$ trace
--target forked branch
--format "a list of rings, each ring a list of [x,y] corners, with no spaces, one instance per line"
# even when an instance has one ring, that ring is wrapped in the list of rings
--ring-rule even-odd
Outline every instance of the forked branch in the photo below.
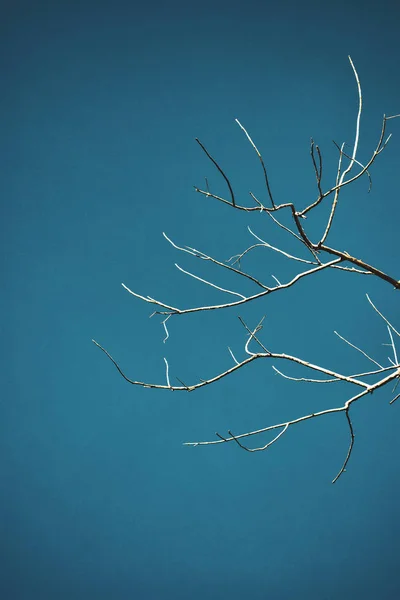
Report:
[[[196,142],[225,181],[229,192],[228,199],[211,192],[208,178],[205,179],[205,190],[195,187],[196,192],[207,198],[212,198],[234,210],[265,215],[272,221],[273,226],[282,230],[299,244],[298,252],[293,253],[268,241],[248,228],[255,241],[245,249],[226,259],[217,258],[190,246],[179,246],[164,233],[164,238],[178,251],[212,265],[218,274],[225,270],[237,278],[237,284],[233,290],[175,264],[181,273],[212,289],[214,294],[229,294],[236,299],[185,308],[173,306],[169,303],[139,294],[122,284],[131,295],[153,306],[155,314],[162,315],[162,326],[165,333],[164,344],[170,336],[167,324],[171,318],[189,314],[232,309],[264,299],[271,295],[308,281],[322,271],[336,270],[348,274],[360,274],[378,278],[396,290],[400,290],[400,279],[339,247],[328,246],[326,241],[333,228],[338,206],[345,189],[364,175],[369,181],[369,192],[372,184],[370,169],[386,147],[391,137],[386,131],[388,121],[400,117],[400,113],[383,117],[377,144],[366,161],[361,161],[358,156],[363,99],[359,75],[351,58],[348,57],[355,80],[358,97],[358,106],[355,115],[354,141],[349,152],[344,152],[345,144],[335,144],[339,152],[335,176],[330,184],[323,177],[323,153],[311,138],[310,153],[317,189],[317,196],[298,206],[296,188],[293,194],[297,201],[280,202],[273,196],[263,156],[245,127],[236,119],[237,123],[260,161],[267,194],[267,206],[250,191],[251,205],[238,202],[231,181],[218,162],[196,137]],[[395,342],[400,333],[378,309],[367,294],[368,301],[377,315],[383,319],[386,325],[391,355],[386,366],[340,334],[335,332],[340,339],[374,365],[374,370],[358,373],[342,373],[289,354],[273,352],[260,338],[264,317],[251,329],[240,316],[240,322],[248,334],[243,350],[244,358],[240,359],[228,348],[233,365],[211,377],[189,384],[176,377],[179,386],[172,383],[169,361],[164,357],[165,370],[162,383],[146,382],[130,378],[106,349],[97,342],[93,341],[115,366],[122,377],[132,385],[163,390],[190,392],[215,383],[259,360],[297,366],[305,372],[300,377],[285,373],[272,364],[273,371],[285,380],[314,384],[341,384],[347,388],[355,385],[358,392],[346,393],[346,400],[336,407],[307,414],[253,431],[237,434],[229,430],[227,436],[217,433],[217,440],[186,442],[189,447],[233,443],[248,452],[265,451],[281,439],[293,426],[308,420],[344,412],[350,436],[349,447],[342,466],[333,480],[334,484],[345,471],[354,447],[355,436],[349,408],[357,401],[392,382],[392,396],[400,380],[400,365]],[[277,285],[270,285],[264,281],[265,274],[255,276],[241,267],[260,247],[290,260],[298,272],[283,284],[282,274],[270,275]],[[329,214],[318,239],[313,241],[307,225],[307,218],[318,206],[330,201]],[[273,431],[275,436],[265,444],[250,448],[247,444],[248,438]],[[239,286],[245,282],[255,286],[254,292],[246,295]],[[285,216],[290,220],[289,226],[282,221]],[[398,393],[389,403],[393,403],[400,397]]]

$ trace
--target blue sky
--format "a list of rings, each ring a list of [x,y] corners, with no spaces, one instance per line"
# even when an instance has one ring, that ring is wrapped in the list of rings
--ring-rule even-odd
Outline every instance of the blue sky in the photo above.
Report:
[[[352,143],[358,97],[347,55],[351,54],[360,75],[364,99],[359,160],[367,160],[379,137],[382,115],[400,113],[398,13],[394,2],[368,3],[268,2],[156,3],[139,5],[122,1],[15,2],[3,9],[1,26],[2,86],[1,109],[3,312],[2,341],[3,392],[0,404],[1,485],[0,592],[6,600],[199,598],[306,599],[391,599],[398,595],[399,409],[386,389],[354,406],[355,448],[347,471],[333,487],[330,482],[340,468],[349,444],[344,415],[327,417],[294,427],[266,453],[247,454],[231,443],[209,448],[185,448],[184,441],[214,439],[215,431],[240,433],[344,403],[350,392],[347,387],[316,387],[283,380],[272,371],[270,363],[260,361],[213,386],[190,394],[154,391],[128,385],[91,341],[93,337],[108,349],[131,378],[165,383],[164,355],[169,361],[171,374],[190,384],[233,365],[227,346],[243,359],[246,336],[237,315],[253,326],[266,314],[263,341],[274,349],[348,373],[368,369],[371,364],[333,335],[334,329],[383,362],[388,355],[386,327],[366,301],[366,292],[396,327],[400,327],[397,293],[383,282],[341,273],[323,273],[289,290],[236,310],[178,317],[169,321],[170,338],[164,346],[160,318],[148,319],[152,308],[129,295],[120,285],[182,307],[226,301],[227,296],[179,273],[173,263],[238,291],[252,289],[175,250],[161,237],[164,230],[178,245],[188,244],[224,260],[252,244],[247,225],[263,238],[292,252],[299,250],[261,214],[236,212],[193,191],[207,176],[214,193],[226,194],[225,185],[193,139],[198,137],[229,174],[241,204],[250,203],[249,190],[267,202],[259,162],[233,119],[239,118],[262,150],[275,196],[305,206],[317,195],[308,146],[311,135],[324,152],[326,182],[334,181],[337,153],[331,141]],[[372,170],[372,193],[364,179],[344,192],[330,241],[398,277],[397,245],[400,121],[388,122],[394,137]],[[248,259],[249,271],[272,282],[271,275],[287,280],[296,266],[265,250]],[[309,227],[316,232],[326,216],[323,207]],[[285,365],[285,372],[301,377],[300,371]]]

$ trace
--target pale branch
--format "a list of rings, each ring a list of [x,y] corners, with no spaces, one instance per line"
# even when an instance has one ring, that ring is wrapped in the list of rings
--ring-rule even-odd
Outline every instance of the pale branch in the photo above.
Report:
[[[320,383],[332,383],[342,381],[338,378],[326,379],[315,379],[289,376],[285,374],[280,370],[278,370],[273,364],[272,368],[275,372],[284,378],[293,381],[299,382]],[[397,365],[392,365],[388,367],[383,367],[377,370],[366,372],[358,373],[350,375],[353,378],[363,377],[367,376],[376,375],[390,370],[397,369]]]
[[[368,192],[369,194],[372,188],[372,179],[370,174],[363,164],[356,159],[354,159],[354,162],[360,166],[365,172],[368,178],[369,182]],[[351,158],[348,154],[344,152],[344,148],[345,144],[344,142],[341,147],[333,140],[334,145],[335,145],[341,154],[350,160],[351,160]],[[339,170],[339,174],[340,176],[340,172]]]
[[[394,403],[400,396],[400,393],[396,395],[389,403],[390,405]]]
[[[166,335],[164,339],[163,338],[163,343],[165,343],[169,337],[169,332],[167,326],[167,322],[171,315],[168,315],[162,322],[162,324],[164,328]],[[152,313],[154,314],[150,316],[152,316],[156,313]]]
[[[220,291],[234,295],[241,298],[242,300],[246,300],[246,296],[237,292],[224,288],[206,280],[190,272],[185,270],[177,264],[175,263],[176,268],[182,272],[183,273],[209,286]]]
[[[301,237],[294,232],[292,230],[281,223],[278,220],[271,212],[267,212],[268,216],[280,227],[295,237],[299,241],[306,246],[308,250],[312,253],[316,261],[320,264],[322,264],[317,254],[320,250],[318,243],[312,247],[308,246]],[[377,273],[372,271],[367,270],[363,270],[357,269],[353,267],[346,267],[338,265],[334,265],[332,268],[360,273],[360,274],[373,275],[377,275]],[[351,260],[352,257],[348,258],[346,255],[348,253],[343,253],[343,257],[346,256],[346,260]],[[322,248],[323,250],[326,248]]]
[[[288,258],[300,262],[314,265],[319,264],[314,261],[310,261],[290,254],[278,248],[273,246],[264,240],[262,239],[251,230],[250,226],[247,227],[247,228],[251,235],[256,238],[260,243],[261,241],[261,246],[263,246],[283,255]]]
[[[351,405],[362,397],[369,393],[373,393],[374,391],[392,381],[400,376],[400,365],[399,365],[396,372],[372,385],[368,387],[358,394],[352,397],[342,406],[323,410],[318,412],[307,414],[295,419],[252,431],[236,435],[236,439],[241,439],[257,435],[280,428],[284,427],[287,425],[291,426],[298,423],[314,418],[330,414],[341,412],[348,410]],[[217,445],[222,443],[234,441],[233,437],[220,440],[189,442],[185,442],[184,445],[191,446]]]
[[[372,386],[355,377],[347,376],[324,367],[306,361],[298,357],[282,353],[277,353],[267,350],[255,334],[262,329],[262,319],[254,330],[250,330],[241,317],[238,318],[249,334],[249,338],[246,343],[245,350],[250,356],[242,361],[237,363],[232,367],[224,371],[209,379],[203,379],[198,384],[179,386],[171,386],[167,376],[168,385],[133,380],[125,374],[115,359],[111,356],[109,352],[96,341],[92,340],[95,345],[101,349],[112,362],[122,376],[128,383],[146,388],[167,389],[175,391],[192,391],[213,383],[220,380],[238,370],[246,366],[252,361],[263,358],[287,361],[295,363],[314,371],[319,372],[342,381],[368,389]],[[265,352],[255,353],[249,351],[248,347],[251,340],[254,340]],[[399,365],[392,367],[397,369]],[[166,358],[164,360],[167,366]]]
[[[313,413],[308,414],[295,419],[256,430],[233,436],[230,432],[230,437],[223,437],[220,433],[215,433],[220,440],[189,442],[185,442],[184,445],[189,446],[206,446],[219,444],[223,443],[234,442],[238,444],[239,440],[278,429],[283,429],[285,432],[290,427],[296,424],[315,418],[336,413],[345,412],[349,426],[351,438],[349,449],[342,467],[332,483],[336,482],[345,470],[351,454],[354,444],[354,433],[351,421],[349,415],[349,410],[351,405],[366,395],[371,394],[388,383],[400,377],[400,365],[398,365],[396,372],[389,375],[372,385],[367,386],[363,391],[347,400],[343,406],[327,409]],[[281,436],[277,435],[270,443],[263,447],[265,450]],[[249,452],[250,448],[244,447]],[[241,447],[244,446],[240,443]]]
[[[264,357],[264,355],[255,355],[248,358],[214,377],[207,380],[201,380],[200,383],[188,386],[184,384],[181,386],[176,386],[157,384],[130,379],[123,371],[117,362],[105,348],[101,346],[98,342],[93,339],[91,340],[96,346],[102,350],[115,366],[118,371],[124,379],[126,381],[132,385],[148,388],[159,389],[169,389],[173,391],[192,391],[216,382],[248,364],[254,360]]]
[[[250,191],[249,193],[250,195],[256,203],[260,208],[260,213],[264,212],[265,211],[265,207],[264,206],[256,197],[253,193],[253,192]]]
[[[304,218],[306,214],[315,208],[326,198],[332,194],[355,181],[365,174],[369,173],[369,168],[374,162],[376,158],[385,148],[391,136],[391,133],[385,141],[384,139],[386,128],[386,121],[390,119],[399,117],[399,115],[394,115],[387,118],[384,114],[380,136],[376,147],[367,163],[364,165],[358,173],[349,179],[345,180],[344,176],[349,173],[350,168],[355,164],[359,164],[354,153],[354,148],[357,152],[358,142],[358,138],[356,139],[353,151],[354,158],[350,158],[350,165],[341,173],[340,169],[344,144],[342,145],[339,160],[338,174],[336,184],[326,192],[321,195],[313,202],[300,211],[296,211],[293,203],[283,203],[270,208],[262,206],[250,207],[238,205],[235,199],[235,205],[233,202],[214,194],[210,193],[209,189],[203,190],[195,186],[195,191],[207,197],[211,197],[228,205],[238,210],[242,210],[248,212],[264,212],[269,213],[276,212],[285,208],[289,208],[292,210],[294,219],[297,227],[299,226],[298,218]],[[337,199],[334,203],[334,210],[336,209]],[[329,221],[332,222],[333,214]],[[304,241],[304,235],[300,234]],[[253,193],[251,197],[255,198]],[[200,145],[205,149],[199,141]]]
[[[272,213],[273,212],[266,212],[266,213],[273,221],[276,224],[281,228],[292,235],[293,236],[304,245],[313,256],[315,260],[319,264],[321,264],[321,261],[318,256],[318,251],[314,250],[310,245],[306,243],[302,237],[297,234],[288,227],[282,224]]]
[[[247,138],[254,149],[261,163],[264,175],[266,185],[269,197],[273,208],[275,208],[275,205],[270,187],[269,180],[267,174],[266,168],[261,154],[250,136],[247,131],[239,121],[238,119],[235,119],[236,122],[243,131],[247,137]]]
[[[390,329],[399,336],[400,336],[400,334],[388,320],[377,308],[370,298],[368,294],[366,294],[367,299],[370,304],[377,313],[385,322]]]
[[[228,261],[222,262],[190,246],[180,247],[163,234],[166,239],[175,249],[228,270],[251,281],[262,289],[258,293],[247,296],[212,283],[176,265],[181,272],[219,291],[237,296],[239,300],[218,304],[181,309],[147,296],[143,296],[122,285],[131,295],[157,307],[151,316],[158,314],[164,316],[162,323],[165,333],[164,343],[169,337],[167,323],[171,316],[214,310],[221,310],[243,305],[295,285],[302,279],[325,269],[335,269],[377,277],[388,283],[395,289],[400,289],[400,281],[379,269],[343,250],[330,247],[325,243],[332,227],[342,189],[365,175],[369,178],[369,192],[372,184],[370,168],[389,143],[391,133],[386,137],[387,120],[399,118],[400,114],[383,116],[380,135],[374,150],[365,164],[357,158],[359,144],[363,99],[359,77],[352,59],[348,56],[358,91],[358,106],[352,150],[348,153],[344,152],[345,142],[340,146],[334,142],[339,152],[334,185],[324,192],[322,186],[323,161],[319,146],[311,139],[310,153],[318,190],[318,198],[299,210],[292,201],[276,204],[273,198],[263,157],[244,126],[236,119],[260,161],[271,206],[267,207],[250,191],[250,195],[256,206],[243,206],[237,203],[231,182],[219,164],[196,137],[196,141],[224,179],[229,190],[230,200],[210,192],[209,181],[205,178],[205,190],[195,187],[196,192],[221,202],[236,210],[269,215],[274,224],[288,233],[305,246],[314,260],[306,260],[272,245],[260,238],[248,227],[250,234],[260,242],[250,246],[240,254],[233,255]],[[274,371],[284,378],[295,382],[320,383],[342,382],[361,387],[362,391],[352,396],[341,406],[307,414],[285,422],[237,435],[228,430],[229,438],[216,433],[218,440],[184,443],[190,446],[211,445],[233,442],[246,451],[253,452],[266,450],[294,425],[321,416],[344,412],[350,432],[350,444],[343,464],[333,481],[334,484],[345,471],[354,446],[354,431],[349,412],[352,404],[390,382],[395,382],[392,395],[400,382],[400,367],[393,335],[400,336],[399,332],[377,308],[367,294],[368,301],[387,326],[393,358],[388,357],[389,366],[384,367],[358,347],[336,332],[337,336],[380,368],[371,371],[347,375],[314,364],[289,354],[270,352],[256,334],[262,329],[264,316],[254,329],[249,328],[243,319],[238,317],[248,335],[244,348],[246,358],[238,361],[229,346],[228,350],[235,365],[208,379],[199,379],[199,383],[187,385],[177,377],[180,386],[171,386],[169,362],[164,357],[166,385],[133,380],[126,376],[117,362],[99,343],[93,340],[94,344],[101,349],[128,383],[146,388],[190,392],[219,381],[259,359],[267,359],[297,364],[303,368],[325,375],[324,379],[309,377],[293,377],[285,374],[272,364]],[[240,268],[240,260],[258,246],[268,248],[292,260],[313,266],[309,269],[299,273],[286,283],[281,283],[278,278],[272,275],[277,285],[271,288]],[[332,198],[330,210],[322,236],[316,244],[312,242],[305,224],[308,214],[328,198]],[[276,436],[262,447],[250,448],[243,443],[243,439],[274,430],[279,430]],[[277,217],[277,212],[289,209],[292,229],[283,224]],[[369,384],[364,378],[377,375],[379,380]],[[261,351],[254,352],[249,348],[253,341]],[[389,403],[393,403],[400,397],[399,393]],[[344,167],[344,159],[348,159],[348,164]],[[354,175],[355,164],[359,167]],[[324,263],[329,256],[334,258]]]
[[[377,150],[375,150],[374,155],[366,165],[362,171],[351,179],[338,184],[325,193],[323,197],[310,205],[301,211],[297,211],[293,203],[285,203],[274,207],[274,209],[264,208],[268,215],[272,217],[272,212],[276,212],[284,208],[289,208],[290,210],[301,240],[310,250],[316,258],[315,252],[325,251],[327,253],[342,257],[343,259],[352,263],[363,269],[360,273],[370,273],[392,284],[396,289],[400,289],[400,280],[397,280],[371,265],[360,259],[355,258],[347,252],[328,247],[321,241],[315,244],[311,242],[306,234],[304,229],[300,222],[300,218],[304,218],[307,212],[315,207],[326,197],[337,190],[339,190],[344,186],[354,181],[366,172],[379,153],[383,150],[384,146]],[[199,189],[195,187],[195,190],[207,196],[211,196],[227,204],[231,205],[231,203],[224,199]],[[236,209],[248,212],[261,210],[257,207],[246,207],[235,205]],[[289,231],[292,231],[284,226],[279,223],[279,226],[283,227]]]
[[[259,280],[247,273],[243,271],[216,259],[208,255],[203,252],[196,249],[188,246],[184,247],[179,246],[175,243],[163,232],[164,238],[176,249],[180,251],[185,252],[197,258],[208,261],[219,266],[237,274],[250,280],[260,287],[264,289],[268,289],[266,285],[262,284]],[[227,262],[231,262],[230,258]]]
[[[351,272],[352,272],[364,275],[374,275],[372,272],[360,269],[358,269],[354,267],[346,267],[338,265],[333,265],[332,268],[335,269]]]
[[[281,283],[278,278],[274,275],[272,273],[271,277],[276,281],[278,285],[281,285]]]
[[[384,138],[386,130],[386,123],[387,119],[385,115],[383,118],[380,136],[376,147],[371,157],[362,169],[355,175],[349,179],[345,180],[342,179],[342,175],[338,178],[336,184],[326,192],[324,194],[301,211],[298,214],[303,217],[310,211],[317,207],[321,202],[339,189],[340,189],[356,181],[366,173],[374,162],[376,158],[385,148],[391,136],[391,133],[384,142]],[[342,153],[340,155],[338,173],[340,168]]]
[[[358,347],[353,344],[345,338],[342,336],[336,331],[334,331],[335,335],[336,335],[343,341],[366,357],[369,360],[375,364],[382,369],[383,367],[378,362],[373,359],[362,350]]]
[[[262,324],[266,316],[263,316],[259,323],[254,329],[255,330],[250,330],[242,318],[239,316],[239,320],[245,328],[249,334],[249,337],[245,345],[245,352],[252,356],[256,353],[251,352],[248,347],[253,338],[261,348],[267,355],[271,354],[269,350],[265,347],[255,335],[259,331],[263,328]]]
[[[132,295],[148,303],[157,305],[158,306],[168,309],[169,312],[163,314],[171,314],[180,313],[179,309],[176,308],[163,303],[154,299],[149,296],[146,297],[139,294],[133,291],[129,288],[123,283],[122,282],[122,287]]]
[[[388,332],[390,337],[392,350],[393,350],[394,359],[394,363],[398,365],[398,361],[396,347],[394,342],[392,333],[390,327],[387,325]]]
[[[132,295],[148,303],[157,305],[168,310],[166,311],[155,311],[159,314],[166,315],[179,315],[205,311],[224,309],[237,306],[248,303],[272,293],[291,287],[301,279],[308,276],[339,263],[344,259],[339,258],[317,266],[315,268],[299,273],[287,283],[278,285],[274,287],[265,289],[263,292],[245,297],[240,300],[230,303],[201,306],[185,309],[181,309],[170,306],[160,301],[155,300],[149,296],[146,297],[136,293],[129,289],[126,285],[122,283],[122,286]]]
[[[169,377],[169,365],[167,360],[164,356],[164,360],[166,367],[166,377],[167,387],[170,388],[171,388]]]
[[[239,271],[242,272],[241,269],[241,260],[255,248],[263,247],[266,245],[259,243],[261,244],[254,244],[245,249],[244,251],[238,254],[236,254],[232,256],[225,262],[230,263],[233,265],[238,264],[239,266]]]
[[[228,350],[230,354],[236,365],[239,365],[239,363],[233,353],[230,347],[228,345]]]
[[[348,261],[369,272],[379,278],[391,284],[396,289],[400,289],[400,280],[397,280],[382,271],[371,265],[362,260],[352,256],[346,251],[340,251],[329,247],[324,244],[320,245],[315,245],[315,248],[326,252],[329,254],[340,257],[344,260]]]
[[[337,382],[341,381],[341,380],[337,378],[325,379],[317,379],[298,377],[289,376],[285,374],[274,366],[275,365],[272,365],[272,369],[278,374],[284,378],[288,380],[299,382],[318,383],[330,383]]]

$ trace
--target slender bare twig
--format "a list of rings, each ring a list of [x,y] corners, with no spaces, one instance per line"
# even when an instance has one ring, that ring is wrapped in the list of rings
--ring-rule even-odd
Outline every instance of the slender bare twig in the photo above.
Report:
[[[278,374],[284,378],[288,380],[299,382],[320,383],[328,383],[339,382],[340,380],[339,378],[323,379],[316,379],[308,378],[300,377],[302,378],[296,377],[288,376],[278,369],[273,365],[272,364],[272,369]]]
[[[394,363],[397,364],[398,364],[398,360],[397,356],[396,347],[394,342],[393,337],[391,330],[391,329],[388,324],[387,327],[391,342],[391,346],[393,351],[394,359]]]
[[[262,324],[266,316],[263,316],[254,330],[250,330],[242,318],[239,316],[239,320],[245,328],[249,334],[249,337],[246,343],[245,348],[245,352],[253,356],[256,353],[251,352],[248,348],[250,342],[253,338],[261,348],[266,354],[267,357],[271,354],[255,335],[259,331],[263,328]]]
[[[390,139],[391,135],[384,141],[387,117],[385,115],[383,118],[380,136],[376,147],[369,161],[365,164],[364,168],[351,178],[344,181],[337,180],[336,185],[326,192],[324,194],[322,198],[320,197],[315,201],[299,212],[299,216],[305,216],[309,211],[314,209],[318,205],[327,197],[336,192],[339,187],[342,188],[349,185],[364,175],[368,171],[370,166],[372,165],[376,158],[385,148]],[[339,160],[341,162],[342,153],[341,152]]]
[[[389,403],[390,405],[394,403],[400,396],[400,393],[396,395]]]
[[[231,374],[237,370],[246,366],[253,361],[261,358],[288,361],[295,363],[310,369],[333,377],[345,382],[357,385],[367,389],[371,387],[368,383],[362,381],[355,377],[347,376],[324,367],[309,362],[297,357],[283,353],[276,353],[268,351],[265,347],[254,334],[260,330],[261,322],[252,332],[247,326],[239,316],[239,319],[250,335],[246,343],[246,349],[253,338],[257,342],[264,351],[263,353],[256,353],[248,352],[250,356],[232,367],[211,378],[204,380],[197,384],[182,387],[145,382],[133,380],[126,376],[117,362],[109,353],[109,352],[96,341],[92,340],[95,345],[101,349],[112,362],[125,380],[130,384],[148,388],[165,389],[171,389],[175,391],[192,391],[216,382]]]
[[[166,375],[167,387],[170,388],[171,388],[169,377],[169,365],[167,360],[164,356],[164,360],[166,367]]]
[[[368,170],[363,164],[356,159],[353,159],[355,163],[359,165],[363,170],[368,177],[369,181],[369,184],[368,193],[371,191],[372,187],[372,179],[370,174]],[[334,145],[337,147],[340,153],[341,154],[350,160],[352,160],[352,157],[346,153],[345,153],[343,149],[345,144],[343,143],[341,147],[333,140]],[[340,175],[340,171],[338,171],[339,176]]]
[[[356,160],[357,151],[358,149],[360,126],[360,122],[362,110],[362,96],[361,87],[358,74],[350,56],[349,55],[349,60],[354,73],[357,85],[359,100],[359,105],[356,123],[356,129],[355,138],[352,155],[348,166],[342,173],[339,180],[337,189],[332,206],[327,225],[321,240],[322,245],[325,241],[331,228],[334,216],[336,210],[339,193],[341,186],[344,181],[345,177],[352,169]]]
[[[320,197],[324,195],[321,187],[322,171],[322,158],[319,146],[315,144],[313,139],[311,137],[310,153],[315,173],[316,177],[317,185]],[[317,151],[318,159],[318,166],[315,159],[315,150]]]
[[[234,361],[236,365],[239,365],[239,363],[233,353],[230,347],[228,347],[228,350]]]
[[[263,446],[254,448],[249,448],[239,441],[239,439],[235,436],[233,434],[230,430],[228,432],[231,437],[237,444],[241,448],[248,452],[254,452],[263,451],[267,449],[279,439],[287,430],[289,426],[289,423],[286,423],[283,427],[282,431],[281,431],[269,442]],[[222,436],[218,433],[215,434],[224,441],[228,441]]]
[[[285,256],[288,258],[304,263],[313,265],[318,264],[314,261],[310,261],[290,254],[284,251],[283,250],[273,246],[264,240],[262,239],[252,231],[250,227],[248,226],[247,228],[251,235],[261,242],[261,246],[263,246],[272,249],[272,250]]]
[[[342,381],[338,378],[326,379],[314,379],[301,377],[297,377],[289,376],[285,374],[280,370],[278,370],[273,364],[272,368],[276,373],[280,375],[284,378],[290,380],[298,382],[321,383],[332,383]],[[354,374],[350,375],[352,378],[356,378],[379,374],[390,370],[397,369],[397,365],[391,365],[391,366],[372,371]]]
[[[278,278],[274,275],[273,274],[271,275],[273,279],[277,282],[278,286],[281,286],[282,285]]]
[[[345,338],[342,336],[336,331],[333,332],[342,340],[350,346],[358,351],[362,354],[369,360],[375,364],[382,369],[383,367],[378,362],[373,359],[362,350],[358,347],[353,344]]]
[[[182,272],[183,273],[187,275],[220,291],[234,295],[241,298],[244,300],[247,298],[244,295],[222,287],[208,281],[190,272],[185,270],[177,264],[175,263],[176,268]]]
[[[332,481],[333,484],[337,481],[342,474],[346,471],[346,467],[351,455],[353,449],[355,436],[354,437],[354,432],[352,423],[349,414],[349,410],[348,407],[345,413],[348,422],[350,433],[350,443],[349,447],[348,452],[344,461],[343,465],[336,476]]]
[[[368,294],[366,294],[367,299],[368,301],[374,309],[386,323],[389,328],[395,333],[399,336],[400,336],[400,334],[388,320],[377,308],[374,304],[370,298]]]
[[[212,156],[209,153],[206,149],[204,145],[202,144],[198,138],[195,138],[196,141],[200,146],[204,152],[211,161],[216,167],[225,180],[228,186],[229,191],[231,196],[231,202],[233,207],[235,207],[235,198],[234,193],[232,187],[228,178],[222,169]],[[207,186],[208,188],[208,184],[207,182]]]
[[[247,131],[239,121],[238,119],[234,119],[239,126],[244,132],[250,143],[254,149],[261,163],[264,175],[266,185],[269,197],[273,208],[275,208],[275,205],[270,187],[269,180],[267,174],[266,168],[261,154],[250,136]]]
[[[259,280],[249,274],[245,272],[235,268],[208,255],[201,251],[194,248],[188,246],[184,248],[179,246],[175,243],[163,232],[164,238],[175,248],[180,251],[185,252],[197,258],[210,262],[237,274],[250,280],[257,284],[260,287],[264,289],[268,289],[268,287],[260,282]],[[233,259],[230,259],[226,262],[229,262]]]
[[[145,297],[136,293],[131,290],[124,284],[121,285],[132,295],[148,303],[157,305],[163,308],[166,308],[168,312],[164,311],[156,311],[160,314],[180,314],[178,315],[211,310],[219,310],[241,305],[245,303],[251,302],[274,292],[289,288],[295,284],[301,279],[308,276],[339,263],[342,261],[342,257],[335,260],[319,265],[312,269],[303,272],[297,275],[285,284],[280,284],[275,287],[268,288],[264,291],[234,302],[216,305],[201,306],[185,309],[181,309],[170,306],[160,301],[155,300],[149,296]]]
[[[169,332],[167,328],[167,322],[171,315],[168,315],[162,322],[162,324],[164,328],[166,335],[164,339],[163,338],[163,343],[165,343],[169,337]]]

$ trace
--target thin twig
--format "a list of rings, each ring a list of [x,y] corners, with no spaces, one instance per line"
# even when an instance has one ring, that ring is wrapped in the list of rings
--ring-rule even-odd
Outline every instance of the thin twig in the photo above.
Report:
[[[239,365],[239,363],[235,357],[230,347],[228,345],[228,350],[236,365]]]
[[[167,387],[170,388],[171,388],[169,377],[169,365],[167,360],[164,356],[164,360],[166,367],[166,375]]]
[[[301,378],[289,376],[285,374],[281,371],[277,369],[274,365],[272,365],[272,369],[278,374],[284,378],[293,381],[299,382],[320,383],[330,383],[342,381],[338,378],[326,379],[322,379]]]
[[[326,228],[321,240],[322,245],[325,241],[331,228],[337,205],[339,191],[346,175],[352,170],[355,162],[358,148],[360,127],[360,122],[362,110],[362,96],[361,87],[357,71],[350,56],[348,56],[356,80],[359,100],[359,104],[356,122],[356,129],[355,138],[352,155],[348,167],[343,172],[340,177],[337,189],[337,192],[334,199]],[[368,170],[365,167],[364,172]]]
[[[225,180],[228,186],[231,197],[232,202],[232,206],[235,207],[235,198],[234,193],[229,180],[222,169],[212,156],[209,153],[204,146],[197,137],[195,140],[200,146],[207,156],[216,167]],[[207,186],[208,188],[208,184],[207,182]]]
[[[318,190],[321,198],[323,194],[321,186],[322,172],[322,158],[319,147],[318,145],[315,145],[314,141],[311,137],[310,152],[311,156],[316,177]],[[315,159],[314,148],[317,150],[318,159],[319,163],[318,166]]]
[[[346,467],[351,455],[353,449],[355,436],[354,437],[354,432],[351,420],[349,414],[349,410],[348,408],[345,412],[346,417],[348,422],[350,433],[350,443],[347,455],[343,464],[343,465],[338,473],[334,479],[333,479],[332,483],[333,485],[346,470]]]
[[[396,347],[394,342],[392,333],[390,328],[387,324],[387,327],[391,342],[391,346],[393,350],[394,360],[394,361],[396,365],[398,364],[398,360],[397,356]]]
[[[260,287],[264,289],[269,289],[257,279],[249,274],[245,272],[235,268],[208,255],[201,251],[194,248],[188,246],[184,247],[179,246],[174,242],[163,232],[164,238],[176,249],[180,251],[185,252],[199,259],[209,261],[214,264],[228,270],[233,272],[254,282]]]
[[[250,233],[254,237],[262,243],[261,245],[271,249],[276,252],[296,261],[308,264],[316,265],[315,261],[310,261],[290,254],[278,248],[273,246],[264,240],[262,239],[251,230],[250,226],[246,227]]]
[[[281,437],[287,430],[289,426],[289,423],[286,423],[281,431],[269,442],[263,446],[254,448],[249,448],[240,442],[230,429],[228,432],[231,437],[237,444],[241,448],[248,452],[252,452],[265,451]],[[224,439],[220,434],[216,433],[216,435],[222,439]]]
[[[272,195],[265,165],[261,154],[250,136],[247,131],[239,121],[238,119],[234,119],[239,126],[244,132],[253,148],[258,156],[262,166],[263,171],[267,189],[270,200],[273,208],[275,208],[275,204]]]
[[[393,332],[400,336],[400,334],[388,320],[377,308],[374,304],[370,298],[368,294],[366,294],[367,299],[368,301],[374,309],[381,317],[383,319]]]
[[[247,298],[242,294],[223,288],[222,287],[212,283],[190,272],[185,270],[175,263],[175,267],[182,272],[187,275],[220,291],[234,295],[243,299],[244,300]]]
[[[145,297],[138,294],[129,289],[125,284],[121,284],[128,292],[144,301],[167,309],[167,311],[156,311],[160,314],[174,314],[179,315],[212,310],[219,310],[237,306],[248,303],[272,293],[286,289],[296,284],[300,279],[314,274],[320,271],[330,267],[335,264],[339,264],[343,259],[341,257],[317,266],[312,269],[302,272],[297,275],[287,283],[278,285],[275,287],[268,288],[264,291],[233,302],[217,305],[200,306],[186,309],[181,309],[173,307],[149,297]]]
[[[342,336],[336,331],[333,332],[342,340],[350,346],[358,351],[362,354],[369,360],[375,364],[383,370],[383,366],[373,359],[362,350],[358,347],[353,344],[345,338]]]

